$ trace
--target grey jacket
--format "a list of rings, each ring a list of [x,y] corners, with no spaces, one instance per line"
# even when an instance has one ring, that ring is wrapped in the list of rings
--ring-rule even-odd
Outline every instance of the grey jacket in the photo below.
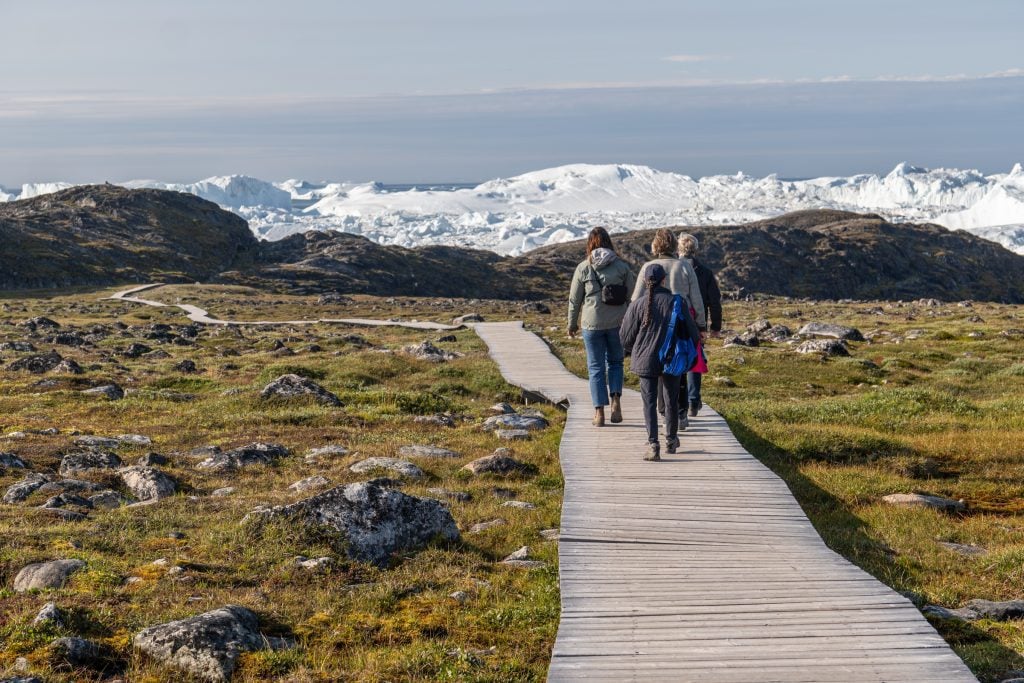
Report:
[[[644,328],[643,321],[648,304],[645,287],[643,297],[635,300],[630,304],[620,328],[620,340],[626,354],[631,356],[630,370],[640,376],[654,377],[662,374],[663,365],[659,358],[659,353],[667,331],[672,309],[674,295],[666,287],[656,287],[653,293],[654,302],[650,324]],[[682,318],[676,330],[677,337],[684,339],[688,337],[696,344],[699,340],[699,331],[684,304]]]
[[[642,266],[634,288],[632,299],[637,300],[645,295],[644,274],[648,266],[654,263],[660,264],[666,271],[667,275],[664,285],[674,294],[679,294],[688,300],[689,305],[695,309],[697,326],[702,330],[707,330],[705,306],[701,295],[698,278],[693,268],[687,260],[673,257],[659,257],[647,262]]]
[[[602,287],[606,285],[621,284],[626,287],[627,294],[633,288],[635,277],[630,267],[611,250],[599,248],[592,251],[591,258],[580,263],[575,270],[571,285],[568,306],[568,329],[574,333],[580,329],[582,320],[582,330],[600,330],[613,329],[619,326],[627,308],[626,304],[618,306],[604,304],[601,297]]]

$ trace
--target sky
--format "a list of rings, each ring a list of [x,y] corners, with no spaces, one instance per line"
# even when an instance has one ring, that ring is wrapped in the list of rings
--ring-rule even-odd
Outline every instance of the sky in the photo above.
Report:
[[[1024,3],[1019,0],[860,0],[856,4],[800,0],[632,0],[520,0],[515,3],[444,0],[421,2],[321,0],[157,3],[119,0],[36,0],[32,3],[0,2],[0,183],[10,188],[24,182],[128,180],[188,181],[237,172],[277,181],[289,178],[398,182],[480,181],[568,163],[637,163],[696,176],[738,172],[800,177],[886,171],[900,161],[1001,172],[1024,158],[1020,120],[1024,105]]]

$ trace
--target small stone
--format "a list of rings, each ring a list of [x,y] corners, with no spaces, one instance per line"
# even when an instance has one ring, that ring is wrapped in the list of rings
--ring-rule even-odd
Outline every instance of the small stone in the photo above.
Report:
[[[714,383],[723,386],[733,388],[737,386],[735,382],[730,378],[726,376],[718,376],[713,378]]]
[[[560,529],[554,528],[552,529],[545,529],[540,531],[540,536],[546,540],[553,541],[558,541],[560,537]]]
[[[467,603],[470,598],[470,594],[465,591],[456,591],[448,595],[450,598],[461,604]]]
[[[489,409],[492,413],[499,415],[515,414],[516,412],[515,408],[506,402],[501,402],[491,406]]]
[[[461,458],[461,454],[451,450],[429,445],[407,445],[399,448],[399,454],[405,457],[421,457],[444,458]]]
[[[158,466],[163,466],[168,464],[168,458],[160,453],[152,452],[140,457],[136,462],[136,465],[149,467]]]
[[[61,588],[73,573],[85,567],[85,562],[75,559],[65,559],[31,564],[19,571],[14,581],[13,588],[15,592],[24,592],[34,589]]]
[[[84,374],[85,371],[75,360],[66,358],[53,368],[53,372],[59,374],[79,375]]]
[[[758,335],[765,332],[773,327],[772,323],[766,319],[759,319],[746,327],[747,331],[755,335]]]
[[[496,437],[500,440],[509,441],[523,441],[531,439],[531,432],[524,429],[512,429],[508,430],[504,429],[499,429],[494,432]]]
[[[924,507],[952,512],[961,512],[966,509],[966,505],[963,500],[958,501],[943,497],[919,494],[906,494],[898,493],[888,495],[883,498],[884,502],[893,505],[908,507]]]
[[[349,451],[346,447],[338,445],[330,445],[326,446],[310,449],[305,456],[307,462],[314,461],[322,457],[334,458],[348,455]]]
[[[42,625],[52,625],[59,628],[63,628],[66,624],[66,615],[52,602],[46,603],[33,620],[32,624],[37,626]]]
[[[0,452],[0,468],[26,469],[26,464],[13,453]]]
[[[436,415],[422,416],[418,416],[414,417],[413,422],[419,424],[428,424],[447,428],[455,427],[455,421],[451,416],[443,414],[434,414]]]
[[[358,473],[368,473],[378,469],[383,469],[391,471],[401,475],[416,479],[424,477],[426,473],[414,464],[408,461],[395,458],[381,457],[371,457],[353,464],[349,467],[350,471]]]
[[[172,531],[167,534],[167,538],[174,540],[182,540],[186,538],[186,534],[182,532],[178,531]]]
[[[235,492],[235,487],[223,487],[215,490],[211,492],[211,496],[222,497],[229,496]]]
[[[128,358],[137,358],[151,352],[153,348],[141,343],[136,342],[129,345],[122,353],[122,355]]]
[[[507,507],[526,510],[532,510],[536,509],[536,505],[525,501],[512,500],[502,503],[501,507]]]
[[[330,485],[330,480],[323,476],[319,475],[315,475],[295,482],[288,487],[290,491],[303,492],[319,488],[323,488]]]
[[[526,302],[521,307],[524,312],[546,315],[551,313],[551,309],[546,304],[539,302]]]
[[[523,546],[511,554],[506,557],[501,561],[505,562],[519,560],[525,560],[529,559],[529,546]]]
[[[102,668],[104,663],[103,650],[98,644],[92,641],[78,637],[63,637],[55,640],[49,646],[51,658],[58,664],[76,668],[80,667],[97,668]]]
[[[456,342],[458,338],[454,335],[450,334],[448,335],[444,335],[440,337],[435,341],[438,343],[449,343]]]
[[[305,570],[317,572],[329,569],[334,563],[332,557],[321,557],[309,559],[303,556],[297,556],[294,561],[296,566]]]
[[[541,561],[529,560],[505,560],[500,563],[507,566],[509,566],[527,569],[533,569],[545,567],[547,564]]]
[[[91,507],[95,509],[107,509],[105,510],[115,509],[131,502],[120,494],[112,490],[107,490],[93,495],[88,498]]]
[[[471,323],[484,322],[484,318],[480,314],[474,313],[469,313],[453,318],[452,324],[457,326],[466,324],[467,323]]]
[[[503,526],[508,523],[503,519],[495,519],[475,524],[470,527],[468,533],[472,534],[476,534],[496,527]]]
[[[440,363],[456,359],[462,357],[461,353],[446,351],[438,348],[428,341],[425,341],[418,345],[412,345],[403,347],[401,351],[405,354],[417,359],[435,363]]]
[[[121,442],[117,439],[110,437],[105,437],[90,435],[77,436],[73,439],[74,443],[88,448],[97,449],[111,449],[121,447]]]
[[[444,498],[460,502],[469,502],[473,497],[468,492],[458,491],[454,491],[442,488],[429,488],[427,492],[437,497]]]
[[[971,557],[983,555],[987,552],[984,548],[974,545],[954,543],[955,542],[946,542],[940,541],[939,545],[953,552],[964,556]]]

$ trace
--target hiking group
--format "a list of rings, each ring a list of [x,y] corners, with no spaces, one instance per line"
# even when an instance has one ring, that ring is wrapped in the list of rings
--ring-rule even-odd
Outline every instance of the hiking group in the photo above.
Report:
[[[624,385],[624,356],[630,356],[630,370],[639,377],[648,447],[644,460],[660,461],[658,413],[665,417],[665,451],[676,454],[680,444],[678,432],[687,428],[689,416],[696,416],[701,408],[701,375],[708,370],[703,347],[709,329],[713,336],[721,330],[721,296],[714,274],[697,259],[699,240],[685,232],[678,237],[668,228],[658,230],[651,245],[652,258],[641,266],[638,277],[616,252],[607,229],[598,226],[589,233],[585,258],[575,269],[570,290],[568,310],[568,334],[573,339],[581,331],[587,357],[590,392],[595,410],[593,424],[598,427],[622,422],[621,396]]]

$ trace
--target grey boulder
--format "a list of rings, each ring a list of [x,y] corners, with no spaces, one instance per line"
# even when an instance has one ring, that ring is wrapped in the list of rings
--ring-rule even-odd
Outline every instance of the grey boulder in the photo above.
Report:
[[[484,421],[482,429],[493,431],[501,429],[508,430],[516,430],[520,429],[530,431],[546,429],[549,425],[548,421],[542,417],[535,415],[511,414],[494,415]]]
[[[176,481],[156,468],[145,466],[132,466],[120,470],[119,475],[126,488],[137,498],[142,501],[165,498],[174,495],[177,489]]]
[[[258,464],[267,465],[271,464],[277,459],[288,455],[289,450],[282,445],[261,443],[254,443],[228,451],[215,453],[196,465],[197,468],[217,472],[226,472],[233,471],[239,468]]]
[[[71,453],[64,456],[61,461],[59,468],[60,475],[65,477],[75,474],[85,473],[95,470],[109,470],[119,468],[122,463],[120,458],[116,454],[105,452],[90,452]]]
[[[863,342],[865,339],[861,332],[855,328],[829,323],[810,322],[806,324],[799,330],[798,335],[805,336],[829,337],[841,340]]]
[[[85,395],[100,395],[112,401],[120,400],[124,398],[125,392],[120,386],[115,383],[99,386],[80,392]]]
[[[320,404],[337,407],[344,405],[337,396],[310,379],[293,374],[287,374],[279,377],[265,386],[260,395],[264,399],[291,399],[303,397],[310,397]]]
[[[842,340],[830,339],[814,339],[805,341],[795,348],[797,353],[806,354],[816,353],[826,356],[850,356],[849,352],[845,344]]]
[[[966,509],[966,504],[961,500],[955,500],[943,497],[913,493],[912,494],[895,493],[883,497],[883,501],[892,505],[907,507],[923,507],[952,512],[960,512]]]
[[[0,468],[9,468],[26,469],[26,464],[13,453],[0,452]]]
[[[446,458],[458,458],[462,456],[454,451],[434,446],[426,445],[407,445],[399,448],[399,454],[405,457],[423,457]]]
[[[60,354],[55,351],[51,351],[46,354],[30,356],[19,359],[9,364],[7,369],[12,370],[27,371],[33,374],[42,374],[51,370],[58,366],[64,359]]]
[[[154,660],[194,678],[215,683],[230,680],[242,652],[266,649],[268,642],[258,630],[258,618],[251,610],[235,605],[228,606],[195,616],[150,627],[139,632],[133,639],[134,648]]]
[[[55,640],[49,645],[49,654],[51,661],[58,665],[62,665],[74,668],[82,667],[101,668],[105,661],[103,648],[96,642],[78,637],[63,637]]]
[[[369,480],[334,488],[293,504],[253,513],[266,519],[281,517],[321,527],[328,527],[340,533],[345,551],[351,559],[384,566],[394,553],[419,548],[435,538],[454,540],[459,538],[458,527],[446,506],[434,499],[414,497]]]
[[[50,477],[40,474],[34,473],[29,475],[20,481],[13,484],[8,488],[2,500],[4,503],[11,504],[21,503],[25,500],[34,492],[50,481]]]
[[[15,592],[24,592],[35,589],[61,588],[72,574],[85,566],[85,562],[75,559],[64,559],[46,562],[30,564],[22,569],[15,578],[13,588]]]
[[[66,615],[52,602],[47,602],[32,621],[34,626],[51,625],[58,627],[64,627],[66,624]]]
[[[435,363],[439,363],[456,359],[462,357],[462,354],[443,350],[437,347],[429,341],[425,341],[418,345],[414,345],[406,346],[401,349],[403,353],[417,359]]]
[[[383,469],[394,472],[400,475],[412,478],[423,478],[425,474],[422,469],[410,462],[396,458],[380,457],[372,457],[355,463],[349,467],[350,471],[362,474],[371,472],[378,469]]]
[[[475,475],[484,474],[497,474],[504,475],[527,472],[532,468],[528,465],[511,457],[511,452],[507,449],[502,448],[497,450],[493,454],[475,460],[467,464],[462,468]]]

